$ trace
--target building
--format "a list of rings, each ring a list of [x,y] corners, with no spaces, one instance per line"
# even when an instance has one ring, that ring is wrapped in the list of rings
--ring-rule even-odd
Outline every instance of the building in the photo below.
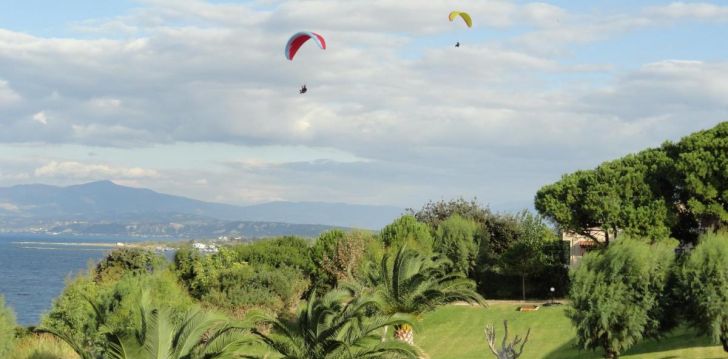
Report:
[[[581,234],[569,231],[561,231],[561,237],[563,241],[569,242],[569,264],[570,268],[573,268],[579,264],[583,256],[590,250],[597,247],[605,242],[606,240],[605,232],[600,228],[593,228],[589,231],[594,238]]]

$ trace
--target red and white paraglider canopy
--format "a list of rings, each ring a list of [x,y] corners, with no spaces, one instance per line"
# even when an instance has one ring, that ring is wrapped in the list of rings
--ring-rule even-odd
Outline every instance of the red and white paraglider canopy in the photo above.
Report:
[[[288,60],[292,60],[299,49],[302,45],[310,39],[313,39],[321,49],[326,49],[326,45],[325,40],[322,36],[316,33],[312,32],[298,32],[289,39],[285,48],[285,55]]]

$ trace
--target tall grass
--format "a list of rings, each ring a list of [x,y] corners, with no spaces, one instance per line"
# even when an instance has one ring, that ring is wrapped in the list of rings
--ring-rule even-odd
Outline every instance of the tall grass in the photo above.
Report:
[[[79,356],[65,343],[48,334],[30,334],[18,340],[14,348],[7,357],[9,359],[79,359]]]

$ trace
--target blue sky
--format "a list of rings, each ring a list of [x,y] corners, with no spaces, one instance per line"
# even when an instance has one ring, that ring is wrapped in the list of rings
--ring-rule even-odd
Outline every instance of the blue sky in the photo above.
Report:
[[[434,1],[404,0],[356,1],[312,0],[209,1],[197,0],[96,1],[31,1],[0,1],[0,187],[33,182],[66,185],[102,179],[210,201],[244,204],[278,200],[344,202],[418,207],[429,200],[474,196],[498,210],[530,206],[536,190],[566,172],[585,168],[728,120],[728,49],[723,45],[728,34],[728,6],[718,2],[602,1]],[[301,30],[318,31],[328,39],[327,51],[305,46],[293,63],[283,59],[282,50],[290,33]],[[473,29],[446,20],[448,10],[467,10],[475,20]],[[299,96],[296,87],[306,82],[311,92]]]

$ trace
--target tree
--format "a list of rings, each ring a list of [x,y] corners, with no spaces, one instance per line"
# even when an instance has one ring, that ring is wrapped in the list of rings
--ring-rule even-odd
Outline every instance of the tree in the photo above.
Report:
[[[16,322],[14,313],[10,308],[5,306],[4,298],[0,295],[0,357],[5,357],[9,352],[12,349],[15,337]]]
[[[607,244],[620,233],[630,236],[653,239],[663,238],[670,234],[671,220],[667,197],[655,190],[659,187],[665,187],[658,183],[661,177],[653,175],[663,172],[665,167],[670,165],[670,161],[662,150],[648,150],[635,155],[630,155],[618,160],[603,163],[594,170],[577,172],[563,176],[559,182],[545,186],[536,193],[535,205],[540,214],[558,224],[562,230],[571,231],[597,240],[596,232],[602,232]]]
[[[694,133],[683,138],[677,143],[666,142],[660,148],[650,149],[602,164],[593,170],[579,171],[563,176],[561,180],[539,189],[534,203],[541,214],[558,224],[562,229],[593,237],[594,230],[603,230],[609,242],[617,233],[654,240],[670,235],[684,242],[693,243],[699,234],[709,230],[715,230],[728,225],[728,129],[728,122],[723,122],[711,129]]]
[[[320,263],[320,267],[329,275],[334,277],[337,283],[353,278],[355,270],[359,268],[364,257],[368,242],[373,238],[363,232],[349,232],[336,243],[333,251],[323,256]]]
[[[380,232],[380,236],[386,247],[395,251],[402,246],[406,245],[411,248],[428,254],[432,252],[433,243],[430,232],[427,225],[418,221],[413,215],[403,215],[392,223],[384,227]]]
[[[552,242],[558,240],[552,230],[545,225],[540,217],[534,215],[527,211],[519,213],[520,232],[518,240],[510,246],[501,257],[501,262],[505,273],[515,274],[521,277],[522,295],[522,300],[526,301],[526,277],[542,271],[548,264],[550,258],[544,251],[546,242]]]
[[[402,247],[396,252],[396,256],[392,259],[390,254],[384,255],[378,272],[372,273],[370,283],[374,284],[379,303],[379,311],[386,316],[391,316],[398,313],[418,316],[442,305],[460,301],[485,305],[484,299],[474,290],[474,283],[461,273],[448,270],[451,264],[447,259],[442,257],[433,259],[418,252]],[[395,325],[395,336],[398,340],[413,344],[415,339],[412,326],[406,323]]]
[[[572,284],[570,294],[572,302],[567,314],[576,328],[578,345],[586,349],[602,348],[606,358],[618,358],[620,354],[645,337],[655,337],[661,330],[666,318],[661,317],[669,312],[660,308],[665,303],[664,298],[670,290],[667,286],[669,273],[674,259],[674,241],[664,240],[652,245],[628,238],[623,238],[602,252],[593,252],[586,255],[578,267],[572,274]]]
[[[675,191],[673,198],[677,199],[678,205],[676,209],[684,211],[694,217],[696,225],[702,230],[710,229],[715,230],[728,224],[728,122],[723,122],[711,129],[695,133],[682,139],[677,144],[666,143],[662,146],[674,161],[674,179],[673,187]]]
[[[376,245],[381,245],[373,233],[362,231],[354,231],[346,232],[336,229],[321,234],[311,249],[311,255],[314,262],[318,264],[318,280],[329,285],[319,289],[329,289],[344,281],[350,280],[361,271],[366,258],[373,255],[376,257],[381,250],[377,250]]]
[[[436,232],[434,244],[434,251],[448,257],[453,264],[453,270],[458,271],[467,275],[475,264],[479,246],[476,237],[478,226],[474,221],[464,219],[459,214],[455,214],[439,224]]]
[[[418,358],[421,353],[415,347],[399,342],[383,342],[377,339],[380,328],[390,325],[401,325],[412,323],[405,318],[400,317],[369,315],[372,310],[376,309],[378,303],[364,297],[352,298],[347,291],[334,290],[321,297],[317,297],[315,293],[311,294],[294,319],[288,321],[268,316],[261,317],[260,323],[272,326],[272,333],[255,330],[256,334],[273,350],[279,353],[285,359],[343,359],[366,358]]]
[[[722,344],[724,351],[728,352],[728,232],[722,232],[717,234],[707,234],[701,237],[698,245],[693,250],[684,264],[680,274],[681,287],[689,306],[687,318],[701,331],[708,334],[716,341]]]
[[[492,353],[495,355],[497,359],[516,359],[522,355],[524,347],[528,340],[530,333],[530,327],[528,330],[525,337],[521,338],[517,334],[512,342],[507,342],[508,338],[508,327],[507,320],[504,320],[504,335],[500,349],[497,349],[495,344],[496,338],[496,333],[493,325],[488,325],[485,330],[485,334],[487,342]],[[520,347],[517,351],[516,347],[520,344]]]
[[[150,273],[161,268],[166,263],[166,259],[162,256],[152,251],[138,248],[122,248],[114,250],[98,263],[95,270],[95,279],[97,282],[102,281],[115,281],[122,277],[125,273],[140,274]]]
[[[458,215],[463,218],[471,220],[481,225],[485,225],[492,215],[489,209],[481,204],[475,199],[468,201],[461,197],[448,201],[443,200],[436,202],[430,201],[419,210],[415,212],[413,209],[408,209],[407,212],[412,215],[420,222],[429,225],[433,231],[437,229],[441,223],[454,215]]]

